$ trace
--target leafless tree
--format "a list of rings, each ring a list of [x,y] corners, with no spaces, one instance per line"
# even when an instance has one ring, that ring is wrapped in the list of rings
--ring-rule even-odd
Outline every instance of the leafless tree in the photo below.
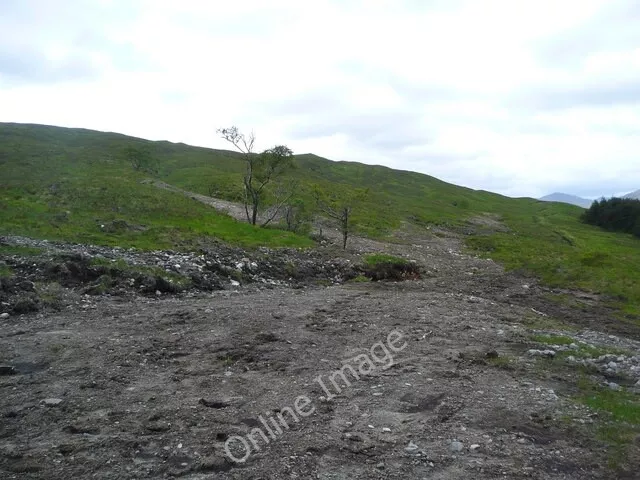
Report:
[[[342,235],[342,243],[343,249],[346,249],[348,239],[350,232],[352,221],[352,212],[354,208],[364,197],[369,191],[358,189],[346,192],[344,192],[340,195],[333,193],[328,193],[317,187],[313,190],[317,208],[320,212],[337,222],[340,231]]]
[[[298,188],[298,182],[294,180],[286,182],[278,182],[272,192],[272,204],[266,211],[266,218],[262,225],[263,227],[266,226],[274,220],[284,208],[286,212],[286,207]]]

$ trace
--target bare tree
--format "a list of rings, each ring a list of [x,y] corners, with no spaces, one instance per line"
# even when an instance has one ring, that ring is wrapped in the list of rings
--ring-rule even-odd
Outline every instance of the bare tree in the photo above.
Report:
[[[236,149],[242,153],[246,168],[243,178],[244,191],[243,200],[247,221],[256,226],[259,211],[264,205],[267,185],[282,176],[293,167],[293,151],[284,145],[278,145],[259,154],[254,153],[255,136],[253,132],[247,137],[239,131],[237,127],[217,129],[218,134],[225,140],[233,144]],[[263,227],[271,222],[288,198],[277,200],[277,207],[274,214],[264,222]]]
[[[277,182],[271,194],[271,206],[265,210],[266,218],[261,226],[266,226],[274,220],[283,209],[286,209],[286,207],[295,193],[298,187],[298,182],[294,180],[286,182]]]
[[[368,192],[368,190],[357,189],[344,192],[340,195],[333,193],[328,193],[317,187],[313,190],[318,210],[337,222],[343,240],[342,245],[345,250],[350,232],[352,221],[352,212],[355,206],[362,201]]]
[[[312,219],[313,213],[301,199],[295,199],[289,201],[283,208],[283,219],[287,230],[298,233],[308,226]]]

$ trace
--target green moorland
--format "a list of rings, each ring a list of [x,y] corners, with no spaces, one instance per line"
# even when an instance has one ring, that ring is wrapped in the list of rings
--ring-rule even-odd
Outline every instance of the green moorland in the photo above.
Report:
[[[309,238],[273,228],[261,229],[236,221],[184,196],[141,183],[145,178],[154,177],[181,188],[230,200],[238,200],[241,193],[242,161],[237,153],[165,142],[153,142],[118,134],[36,125],[0,123],[0,234],[19,234],[42,238],[153,249],[160,248],[192,248],[202,239],[212,237],[231,243],[250,247],[259,245],[305,247],[313,244]],[[337,192],[355,188],[369,188],[369,194],[353,213],[359,232],[372,237],[387,238],[404,222],[410,222],[428,234],[431,226],[438,225],[457,229],[468,234],[467,243],[470,249],[502,262],[510,269],[521,269],[534,273],[549,285],[579,288],[608,295],[613,303],[622,308],[626,319],[637,322],[640,314],[640,240],[629,235],[604,231],[582,223],[579,219],[582,209],[566,204],[542,202],[527,198],[515,199],[488,192],[459,187],[422,174],[349,162],[335,162],[310,154],[296,155],[297,168],[292,174],[300,183],[300,196],[310,201],[314,186]],[[156,173],[136,172],[121,153],[128,146],[146,146],[152,153]]]

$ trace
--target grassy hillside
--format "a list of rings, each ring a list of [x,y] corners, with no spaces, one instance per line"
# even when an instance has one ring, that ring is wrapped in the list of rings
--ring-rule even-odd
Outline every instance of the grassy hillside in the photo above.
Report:
[[[7,124],[0,125],[0,234],[14,233],[42,238],[150,249],[161,248],[187,248],[196,245],[199,240],[210,237],[246,246],[309,246],[313,244],[310,239],[279,230],[259,229],[235,220],[191,199],[141,183],[149,175],[134,171],[121,154],[122,146],[143,141],[120,135],[53,127]],[[175,147],[168,143],[154,144],[154,150],[163,151],[166,158],[173,158],[172,147],[188,151],[189,147]]]
[[[164,142],[151,142],[118,134],[34,125],[0,124],[0,234],[13,233],[55,239],[146,248],[191,247],[206,236],[244,245],[295,246],[312,245],[310,239],[274,229],[258,229],[234,220],[183,196],[139,183],[150,175],[134,171],[121,154],[127,145],[148,145],[157,163],[157,178],[182,188],[204,194],[214,191],[218,197],[234,200],[239,199],[243,166],[239,154]],[[361,233],[376,237],[390,235],[404,220],[419,226],[444,225],[469,231],[468,246],[505,263],[509,268],[530,270],[551,285],[577,287],[610,295],[629,313],[640,313],[640,241],[628,235],[609,233],[581,223],[578,219],[582,209],[570,205],[504,197],[496,194],[455,186],[426,175],[348,162],[334,162],[309,154],[296,156],[298,167],[294,174],[301,182],[301,196],[309,198],[312,183],[329,188],[371,187],[370,196],[355,214]],[[497,220],[509,229],[501,232],[492,225]]]

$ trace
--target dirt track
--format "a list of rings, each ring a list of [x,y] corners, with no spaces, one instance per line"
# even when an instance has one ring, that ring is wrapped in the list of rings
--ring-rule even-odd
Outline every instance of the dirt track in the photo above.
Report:
[[[505,273],[495,263],[461,254],[458,239],[431,236],[401,245],[386,245],[364,240],[354,242],[354,251],[384,250],[416,259],[426,270],[425,278],[416,282],[355,284],[297,289],[281,288],[214,292],[194,298],[127,298],[97,297],[86,300],[84,308],[11,317],[0,321],[0,363],[16,367],[13,375],[0,376],[2,425],[0,432],[0,476],[4,478],[122,478],[255,479],[267,478],[370,479],[483,479],[506,478],[566,479],[614,478],[606,466],[610,450],[591,435],[592,412],[570,400],[574,386],[567,372],[545,372],[526,353],[532,346],[528,323],[545,314],[581,328],[592,327],[608,315],[606,309],[595,305],[588,313],[548,302],[545,291],[532,280]],[[360,354],[369,358],[369,375],[349,376],[350,386],[338,379],[341,393],[330,398],[316,379],[319,375],[332,394],[337,392],[328,379],[348,362],[361,372],[352,359]],[[602,340],[620,342],[639,353],[637,330],[608,330]],[[402,332],[406,347],[396,352],[379,346],[393,330]],[[278,418],[278,411],[291,427],[271,436],[260,419]],[[291,420],[290,411],[299,396],[307,397],[312,415]],[[639,444],[628,459],[627,478],[635,478]],[[496,358],[513,358],[514,365],[507,370],[490,361]],[[234,463],[228,453],[240,459],[247,452],[239,438],[245,439],[250,450],[246,462]],[[258,452],[247,435],[254,429],[262,429],[265,437],[254,431]],[[609,339],[612,332],[628,335],[627,339]]]

